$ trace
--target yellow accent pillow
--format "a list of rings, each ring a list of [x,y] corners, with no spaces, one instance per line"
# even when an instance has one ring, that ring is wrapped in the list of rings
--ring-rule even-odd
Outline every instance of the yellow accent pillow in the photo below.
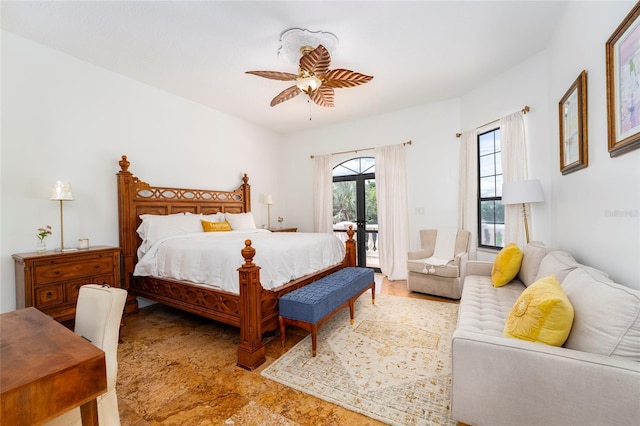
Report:
[[[515,303],[506,320],[503,335],[509,337],[557,346],[562,346],[569,336],[574,318],[574,310],[572,305],[554,274],[540,279],[525,289]]]
[[[229,223],[225,221],[221,222],[213,222],[202,220],[201,221],[204,232],[211,232],[228,231],[232,231],[231,227]]]
[[[519,247],[513,242],[502,248],[495,258],[491,273],[491,281],[494,287],[500,287],[505,285],[515,278],[519,271],[523,258],[523,254]]]

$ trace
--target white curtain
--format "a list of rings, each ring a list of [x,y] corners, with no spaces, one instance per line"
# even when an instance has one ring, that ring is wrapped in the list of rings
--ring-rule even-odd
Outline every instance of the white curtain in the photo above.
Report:
[[[333,233],[333,226],[332,214],[333,204],[332,189],[333,185],[332,166],[332,159],[331,155],[322,155],[320,156],[314,156],[313,167],[314,184],[313,185],[313,206],[314,232],[323,233]]]
[[[525,134],[524,111],[519,111],[510,115],[500,119],[501,147],[502,154],[503,182],[505,183],[524,180],[528,177]],[[522,210],[522,205],[505,205],[505,233],[504,244],[515,243],[520,247],[524,247],[526,242],[523,225]],[[528,225],[531,227],[531,220]]]
[[[477,130],[475,129],[461,134],[460,159],[459,194],[459,228],[471,232],[471,239],[469,251],[469,259],[474,260],[476,259],[478,220],[478,167],[477,134]]]
[[[405,280],[407,276],[406,264],[408,248],[408,218],[405,149],[403,144],[377,148],[375,155],[378,219],[378,243],[381,272],[391,280]]]

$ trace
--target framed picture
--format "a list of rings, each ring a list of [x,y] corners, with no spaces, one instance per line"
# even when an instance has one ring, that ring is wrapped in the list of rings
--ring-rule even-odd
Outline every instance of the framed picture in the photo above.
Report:
[[[606,43],[607,116],[608,130],[608,148],[611,158],[623,154],[640,147],[640,6],[640,1],[633,8]]]
[[[560,158],[560,170],[562,174],[567,174],[588,166],[587,110],[587,75],[584,69],[559,102]]]

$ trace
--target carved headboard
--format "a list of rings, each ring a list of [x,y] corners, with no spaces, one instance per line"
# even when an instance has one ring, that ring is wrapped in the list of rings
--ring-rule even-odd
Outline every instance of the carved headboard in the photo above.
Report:
[[[123,256],[123,272],[124,288],[129,289],[132,275],[137,259],[137,249],[141,241],[136,231],[141,222],[140,215],[145,214],[165,215],[177,213],[212,214],[219,212],[238,213],[249,212],[251,208],[249,177],[245,173],[242,179],[242,184],[236,189],[232,191],[189,189],[152,186],[136,177],[128,170],[130,165],[125,154],[119,162],[120,170],[117,174],[118,192],[119,238]]]

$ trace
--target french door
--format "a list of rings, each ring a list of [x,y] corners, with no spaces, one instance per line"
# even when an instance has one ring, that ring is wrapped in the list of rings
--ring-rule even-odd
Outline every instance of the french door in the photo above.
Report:
[[[369,267],[379,271],[379,262],[377,246],[378,227],[377,222],[377,206],[374,157],[362,157],[349,160],[335,167],[333,175],[333,225],[334,231],[341,239],[346,240],[346,232],[350,224],[356,232],[355,236],[357,249],[357,265]]]

